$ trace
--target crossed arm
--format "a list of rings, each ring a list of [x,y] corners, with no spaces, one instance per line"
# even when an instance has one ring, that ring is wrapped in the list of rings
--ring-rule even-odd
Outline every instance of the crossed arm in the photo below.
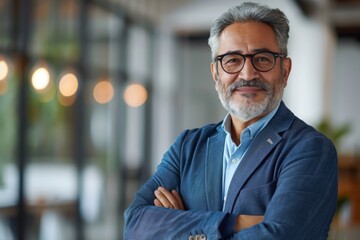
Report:
[[[266,208],[264,220],[259,216],[235,215],[240,205],[244,208],[249,207],[247,213],[261,213],[261,211],[251,211],[251,207],[255,206],[252,201],[261,199],[269,190],[271,185],[267,185],[260,188],[245,189],[236,206],[236,210],[230,213],[202,208],[204,202],[218,195],[211,194],[207,200],[204,196],[203,185],[189,188],[188,182],[194,181],[192,169],[186,165],[186,156],[180,157],[182,144],[177,144],[169,150],[154,176],[138,191],[133,201],[125,213],[125,224],[124,239],[181,239],[192,234],[203,233],[212,239],[219,239],[229,235],[234,239],[301,239],[325,240],[336,205],[337,183],[337,159],[335,149],[319,135],[304,138],[300,137],[301,141],[292,141],[288,147],[285,142],[278,147],[281,156],[272,156],[265,166],[255,173],[255,177],[261,178],[266,177],[266,167],[271,167],[272,159],[276,159],[277,166],[281,166],[277,170],[276,189],[265,202]],[[205,180],[201,175],[197,182]],[[171,190],[181,188],[181,192]],[[201,162],[195,162],[202,167]],[[284,156],[281,152],[287,152]],[[232,226],[233,232],[229,231]],[[296,143],[296,148],[292,146]]]
[[[154,205],[158,207],[170,208],[171,209],[185,210],[185,208],[180,195],[176,190],[172,190],[171,192],[166,189],[162,187],[157,188],[154,192],[156,199],[154,199]],[[243,229],[251,227],[262,222],[264,218],[262,215],[238,215],[234,226],[234,232],[238,232]]]

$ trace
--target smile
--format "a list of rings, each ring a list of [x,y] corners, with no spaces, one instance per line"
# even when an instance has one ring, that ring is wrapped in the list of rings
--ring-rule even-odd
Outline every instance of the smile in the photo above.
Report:
[[[250,87],[246,86],[248,87],[240,87],[233,90],[234,91],[240,92],[243,93],[251,93],[260,91],[264,91],[265,89],[258,87]]]

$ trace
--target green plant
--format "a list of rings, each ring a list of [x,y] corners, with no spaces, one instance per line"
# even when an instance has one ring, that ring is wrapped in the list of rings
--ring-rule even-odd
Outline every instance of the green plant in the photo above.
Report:
[[[338,147],[339,149],[341,140],[350,132],[351,128],[350,124],[344,124],[340,126],[334,126],[328,118],[325,118],[321,120],[317,126],[316,125],[317,130],[321,132],[331,140],[332,140],[337,149]]]

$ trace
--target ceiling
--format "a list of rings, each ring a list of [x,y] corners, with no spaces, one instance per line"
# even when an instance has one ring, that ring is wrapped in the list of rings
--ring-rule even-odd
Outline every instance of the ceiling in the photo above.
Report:
[[[224,0],[220,1],[212,0],[112,0],[113,3],[118,4],[133,18],[141,18],[155,25],[164,25],[164,21],[171,26],[171,21],[176,22],[177,25],[183,25],[191,31],[208,31],[209,19],[214,19],[218,14],[232,5],[239,4],[240,0]],[[303,13],[306,16],[310,18],[322,18],[333,26],[339,37],[350,37],[355,38],[360,41],[360,0],[292,0],[292,3],[295,3]],[[289,0],[272,0],[272,4],[279,5],[284,4],[289,2]],[[268,2],[264,0],[259,0],[256,2],[261,2],[267,4]]]
[[[295,0],[295,1],[306,16],[310,17],[314,17],[323,16],[334,28],[339,38],[354,38],[360,41],[360,0]]]

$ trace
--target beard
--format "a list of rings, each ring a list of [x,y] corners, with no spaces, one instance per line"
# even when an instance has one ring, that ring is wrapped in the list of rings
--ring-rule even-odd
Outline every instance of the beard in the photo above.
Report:
[[[232,114],[238,119],[243,122],[246,122],[255,118],[263,115],[269,112],[275,108],[280,102],[282,98],[283,92],[283,87],[279,86],[276,90],[276,85],[272,86],[272,85],[265,81],[260,79],[256,79],[248,81],[242,79],[233,83],[226,88],[219,79],[216,82],[216,88],[220,101],[225,109]],[[265,99],[260,102],[256,102],[252,99],[256,96],[252,93],[246,93],[242,94],[242,99],[240,100],[235,99],[233,95],[236,90],[241,87],[256,87],[261,89],[265,91]],[[278,80],[276,84],[280,85],[282,81]]]

